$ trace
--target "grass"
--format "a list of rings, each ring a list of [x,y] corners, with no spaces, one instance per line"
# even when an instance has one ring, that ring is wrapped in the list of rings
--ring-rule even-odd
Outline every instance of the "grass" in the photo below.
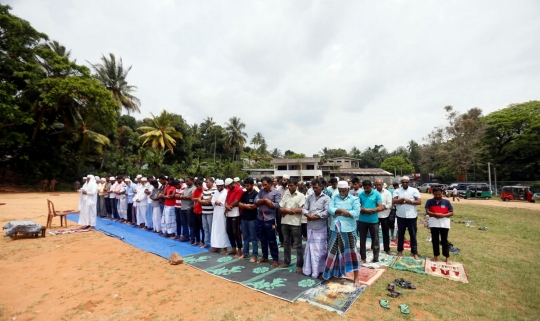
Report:
[[[465,265],[471,283],[465,284],[440,278],[390,270],[384,276],[389,283],[393,278],[402,277],[410,280],[419,287],[414,293],[408,292],[400,299],[390,299],[394,309],[388,311],[392,318],[401,318],[397,305],[405,301],[413,311],[412,319],[475,320],[538,320],[540,308],[539,286],[540,280],[540,260],[538,254],[540,247],[540,211],[479,205],[453,203],[456,216],[452,219],[457,222],[467,219],[482,221],[472,223],[476,228],[469,228],[462,224],[452,223],[449,239],[455,246],[461,249],[460,255],[451,255],[451,259]],[[419,224],[418,231],[419,254],[432,257],[431,242],[426,242],[426,238],[430,236],[429,231]],[[386,283],[381,280],[368,291],[376,294],[377,298],[386,297]],[[372,318],[366,317],[374,320],[379,319],[382,314],[378,313]],[[481,226],[488,226],[488,231],[477,230]]]

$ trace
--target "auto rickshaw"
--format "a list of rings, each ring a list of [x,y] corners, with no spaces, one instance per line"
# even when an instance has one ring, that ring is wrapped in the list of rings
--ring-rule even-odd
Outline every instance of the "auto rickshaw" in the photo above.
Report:
[[[501,198],[503,201],[518,200],[526,200],[525,189],[531,190],[529,186],[517,185],[515,186],[504,186],[502,187]]]
[[[478,198],[489,199],[492,197],[492,193],[490,191],[488,186],[484,185],[472,185],[468,186],[464,197],[465,199],[472,198]]]

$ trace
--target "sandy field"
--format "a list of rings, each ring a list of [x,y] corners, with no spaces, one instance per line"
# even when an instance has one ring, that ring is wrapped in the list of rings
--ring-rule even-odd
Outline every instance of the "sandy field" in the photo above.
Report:
[[[7,237],[1,238],[0,261],[0,320],[207,320],[361,320],[367,308],[372,319],[384,318],[382,309],[378,307],[378,298],[385,294],[384,285],[391,282],[392,274],[387,272],[381,280],[381,290],[369,288],[348,312],[345,318],[303,302],[289,303],[207,274],[185,265],[172,266],[165,259],[143,251],[96,231],[55,236],[48,235],[44,238],[24,238],[13,240]],[[47,217],[46,199],[51,199],[58,210],[77,209],[78,193],[61,193],[54,195],[47,193],[5,193],[0,195],[0,212],[0,221],[4,226],[8,221],[28,219],[45,225]],[[523,207],[540,209],[540,204],[475,200],[462,200],[462,202],[479,203],[500,206]],[[435,317],[420,311],[415,311],[414,319],[422,319]],[[55,218],[52,229],[59,229],[59,218]],[[68,220],[68,226],[72,228],[78,225]]]

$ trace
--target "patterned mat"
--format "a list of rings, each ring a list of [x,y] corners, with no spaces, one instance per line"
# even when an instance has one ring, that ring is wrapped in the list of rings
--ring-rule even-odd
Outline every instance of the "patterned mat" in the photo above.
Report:
[[[325,281],[319,285],[305,292],[298,300],[309,303],[327,310],[336,312],[341,315],[344,315],[360,295],[368,286],[363,285],[359,287],[354,287],[353,282],[347,279],[334,279],[332,280]]]
[[[231,256],[226,256],[211,252],[205,252],[184,257],[184,263],[210,274],[264,293],[293,303],[305,291],[319,284],[320,280],[311,278],[302,274],[295,273],[296,269],[296,251],[293,250],[291,257],[291,266],[286,268],[270,268],[271,261],[259,264],[255,263],[250,263],[249,259],[236,259]],[[283,262],[283,249],[279,248],[280,262]]]
[[[404,243],[404,249],[406,250],[410,250],[411,248],[410,244],[410,240],[405,240]],[[397,241],[396,242],[392,242],[391,240],[390,245],[390,247],[395,248],[399,247],[398,246]]]
[[[389,255],[384,252],[381,251],[379,254],[379,260],[380,266],[388,266],[393,260],[396,257],[395,254]],[[373,252],[371,251],[367,251],[366,254],[366,262],[371,262],[373,259]]]
[[[386,271],[386,269],[372,269],[364,267],[361,267],[359,271],[359,279],[358,284],[361,285],[372,286],[375,282],[379,280]],[[350,280],[354,280],[354,272],[350,272],[346,274],[346,278]]]
[[[426,258],[425,263],[425,267],[424,272],[427,274],[448,279],[465,283],[469,283],[469,279],[463,264],[457,262],[453,262],[449,265],[442,261],[435,262],[428,258]]]
[[[92,230],[80,228],[74,228],[72,229],[65,229],[61,230],[49,231],[48,233],[52,235],[59,235],[77,233],[88,232]]]
[[[397,257],[397,255],[388,266],[388,267],[396,270],[407,271],[416,273],[421,274],[427,274],[424,271],[424,259],[426,258],[421,257],[420,260],[416,260],[412,257],[408,256]]]

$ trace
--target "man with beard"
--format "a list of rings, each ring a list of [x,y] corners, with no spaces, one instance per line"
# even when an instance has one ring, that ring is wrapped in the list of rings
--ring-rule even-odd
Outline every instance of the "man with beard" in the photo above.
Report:
[[[393,205],[396,205],[396,213],[398,225],[398,256],[402,256],[404,247],[405,229],[409,231],[411,251],[415,259],[419,260],[416,235],[417,227],[417,206],[421,204],[421,199],[419,191],[415,188],[409,186],[410,180],[408,176],[403,176],[401,179],[401,187],[394,191]]]
[[[213,194],[211,203],[214,207],[213,216],[212,228],[211,233],[211,247],[210,251],[214,252],[218,252],[222,250],[221,254],[227,254],[226,249],[228,246],[228,236],[226,230],[226,220],[225,207],[227,196],[227,189],[224,188],[224,181],[219,179],[215,181],[217,190]]]

